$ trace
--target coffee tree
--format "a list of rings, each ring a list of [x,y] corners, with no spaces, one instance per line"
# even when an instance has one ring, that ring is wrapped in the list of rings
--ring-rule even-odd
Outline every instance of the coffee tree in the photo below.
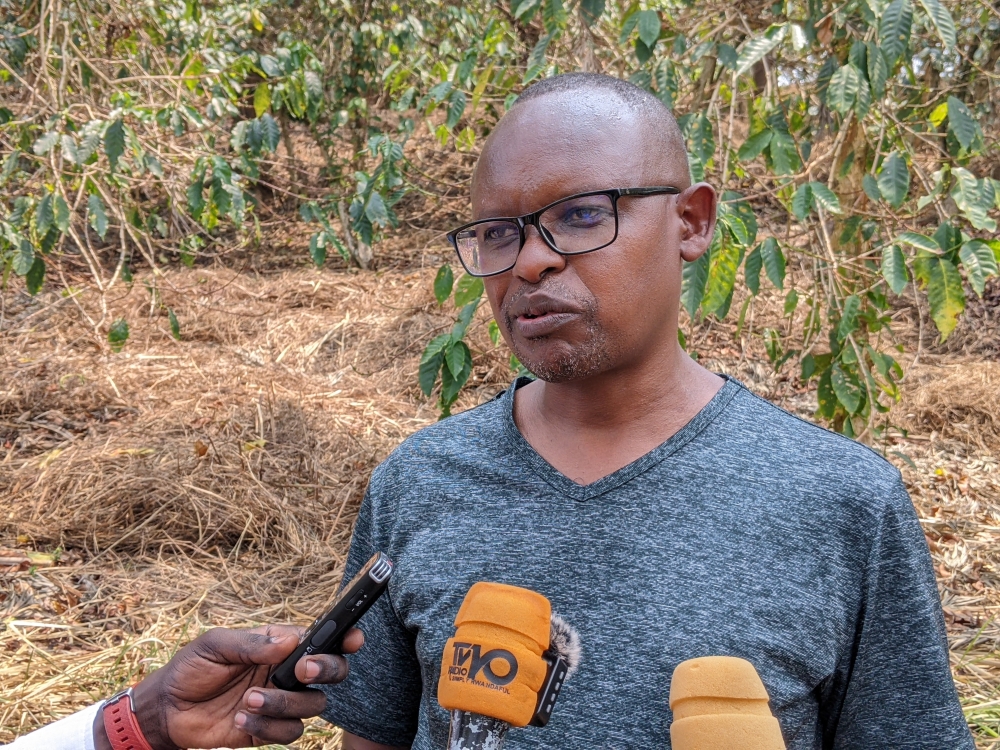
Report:
[[[710,252],[685,268],[682,302],[691,319],[736,317],[738,329],[760,336],[775,367],[794,367],[818,389],[820,416],[849,435],[870,434],[897,395],[901,369],[888,318],[898,297],[916,304],[943,340],[952,332],[970,294],[982,294],[1000,259],[996,222],[1000,191],[995,123],[1000,49],[1000,8],[986,0],[869,0],[782,2],[527,0],[496,2],[433,0],[416,5],[374,0],[244,0],[223,4],[190,0],[126,5],[118,0],[0,0],[0,262],[4,284],[22,283],[32,294],[60,273],[68,256],[88,269],[102,293],[129,280],[135,264],[190,263],[223,247],[256,246],[259,202],[277,187],[314,226],[309,255],[321,265],[331,251],[366,267],[382,235],[397,224],[396,204],[412,186],[406,148],[417,130],[433,134],[442,150],[474,151],[522,88],[537,78],[571,70],[602,70],[645,87],[675,111],[685,134],[693,179],[707,179],[721,189],[719,224]],[[455,306],[456,326],[428,344],[420,366],[420,387],[447,413],[473,371],[466,331],[482,298],[482,284],[447,267],[434,282],[438,301]],[[293,128],[313,139],[325,157],[322,186],[276,185],[272,174],[279,149],[294,163]],[[758,294],[769,284],[782,295],[788,326],[751,331]],[[116,349],[127,344],[128,325],[105,317],[90,322]]]
[[[988,137],[979,123],[995,112],[997,63],[1000,53],[1000,12],[988,4],[905,0],[755,4],[558,2],[524,0],[511,7],[511,38],[524,43],[523,86],[540,76],[573,69],[605,69],[651,91],[676,112],[687,140],[693,180],[707,179],[722,188],[718,227],[710,252],[684,269],[682,303],[692,320],[735,315],[742,330],[763,283],[771,284],[784,295],[784,313],[796,326],[788,332],[761,330],[767,354],[777,368],[793,360],[818,390],[819,415],[850,436],[880,428],[878,418],[899,395],[900,363],[889,323],[894,297],[907,296],[926,308],[943,341],[953,330],[970,293],[982,295],[987,278],[997,274],[1000,244],[995,237],[1000,183],[986,171],[997,159],[995,132]],[[430,394],[436,369],[443,373],[439,402],[445,414],[471,369],[462,325],[428,345],[421,367],[421,386]],[[731,310],[737,284],[749,290],[739,310]],[[471,302],[463,296],[454,300],[465,320]]]

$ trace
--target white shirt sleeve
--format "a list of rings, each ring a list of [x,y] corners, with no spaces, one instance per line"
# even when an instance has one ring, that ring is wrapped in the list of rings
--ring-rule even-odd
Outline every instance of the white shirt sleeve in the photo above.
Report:
[[[12,744],[1,746],[3,750],[95,750],[93,734],[93,724],[103,701],[16,739]]]

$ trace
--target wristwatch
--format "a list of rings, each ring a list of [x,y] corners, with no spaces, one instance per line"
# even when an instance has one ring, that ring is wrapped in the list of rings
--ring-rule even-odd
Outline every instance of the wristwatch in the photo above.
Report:
[[[106,732],[113,750],[153,750],[140,728],[134,711],[133,700],[133,691],[131,687],[126,690],[119,692],[106,701],[103,707],[103,720]]]

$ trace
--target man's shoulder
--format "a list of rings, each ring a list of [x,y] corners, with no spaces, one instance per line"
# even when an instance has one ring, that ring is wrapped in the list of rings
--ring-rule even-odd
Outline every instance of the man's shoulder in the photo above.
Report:
[[[501,394],[496,397],[467,411],[461,412],[422,428],[405,439],[376,469],[373,475],[373,481],[401,475],[414,478],[414,469],[429,468],[444,462],[451,464],[476,456],[482,457],[484,450],[496,451],[504,433],[504,406]]]
[[[746,448],[754,460],[787,476],[793,476],[800,482],[812,480],[823,483],[835,482],[841,489],[851,487],[884,495],[901,484],[900,472],[880,454],[866,445],[795,415],[744,388],[734,406],[730,425],[751,442]]]

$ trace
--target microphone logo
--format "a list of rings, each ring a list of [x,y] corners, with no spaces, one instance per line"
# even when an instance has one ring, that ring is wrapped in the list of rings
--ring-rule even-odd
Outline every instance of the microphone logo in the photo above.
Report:
[[[452,663],[448,670],[449,681],[456,682],[468,681],[478,686],[488,688],[509,694],[507,687],[516,678],[518,671],[518,663],[513,653],[505,649],[492,649],[483,654],[481,645],[454,641]],[[503,674],[498,674],[494,669],[494,663],[499,661],[506,662],[506,670],[500,668]],[[481,673],[485,680],[477,679]]]

